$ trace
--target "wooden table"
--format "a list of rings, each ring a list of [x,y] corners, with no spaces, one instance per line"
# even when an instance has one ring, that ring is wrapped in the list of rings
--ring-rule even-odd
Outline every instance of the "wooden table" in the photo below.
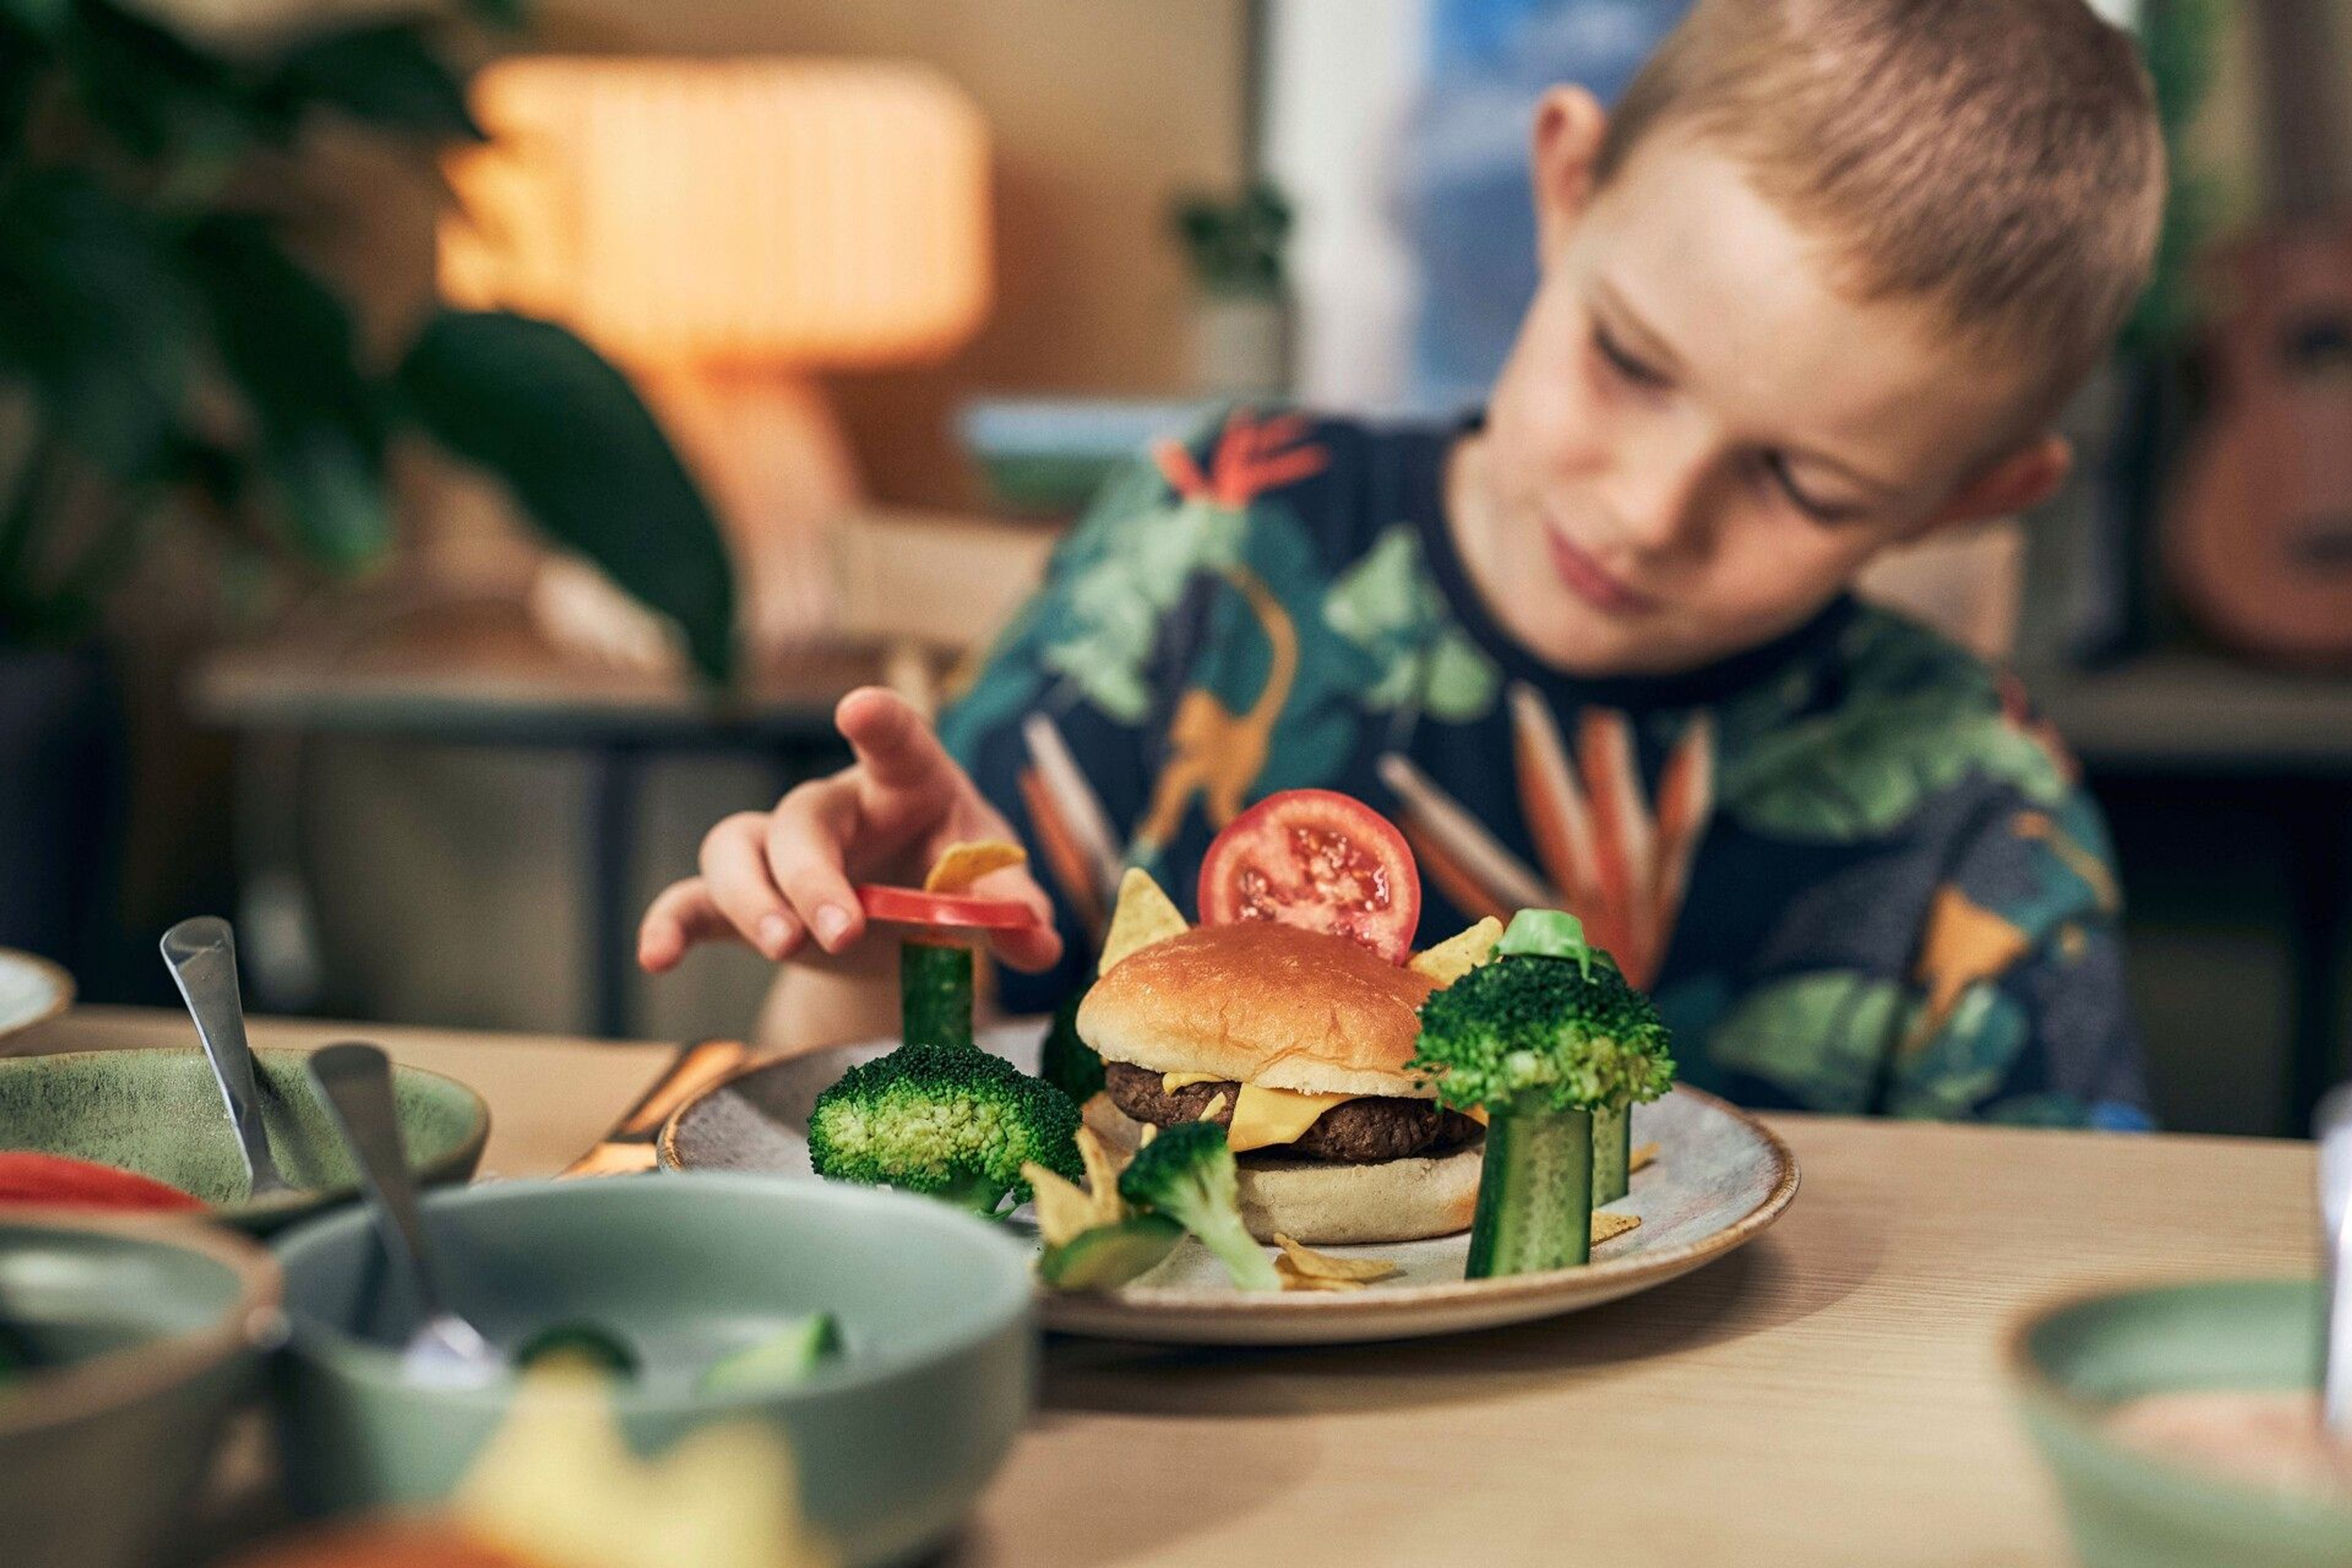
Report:
[[[1773,1119],[1801,1161],[1804,1189],[1781,1222],[1745,1251],[1639,1298],[1551,1322],[1447,1340],[1318,1351],[1214,1352],[1055,1342],[1046,1354],[1042,1412],[948,1562],[969,1568],[1282,1563],[1352,1568],[1388,1563],[2053,1563],[2066,1561],[2053,1498],[2006,1406],[1999,1358],[2002,1329],[2026,1306],[2087,1286],[2207,1274],[2306,1272],[2315,1267],[2308,1144],[1886,1124],[1791,1116]],[[667,1048],[380,1027],[367,1031],[400,1058],[455,1072],[484,1089],[496,1117],[488,1165],[511,1175],[560,1169],[634,1098]],[[186,1037],[160,1016],[88,1008],[22,1042],[47,1050]],[[264,1044],[324,1042],[332,1026],[263,1022],[254,1034]]]

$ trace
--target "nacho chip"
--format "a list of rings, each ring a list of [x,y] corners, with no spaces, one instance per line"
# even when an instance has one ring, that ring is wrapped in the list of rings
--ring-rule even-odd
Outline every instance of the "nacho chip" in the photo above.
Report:
[[[1652,1142],[1636,1147],[1630,1152],[1627,1166],[1627,1174],[1640,1171],[1658,1158],[1661,1147],[1657,1142]]]
[[[1642,1223],[1639,1215],[1606,1211],[1596,1211],[1591,1217],[1591,1241],[1595,1246],[1637,1228]]]
[[[1121,878],[1116,905],[1097,967],[1098,975],[1106,973],[1118,963],[1137,950],[1183,933],[1190,927],[1163,889],[1140,868],[1129,868]]]
[[[1489,915],[1465,931],[1412,957],[1406,967],[1434,981],[1441,987],[1448,985],[1491,959],[1503,932],[1502,922]]]
[[[1127,1161],[1117,1156],[1093,1127],[1082,1125],[1075,1137],[1086,1173],[1092,1226],[1117,1225],[1125,1215],[1125,1209],[1118,1192],[1118,1181]]]
[[[1390,1277],[1401,1272],[1401,1266],[1389,1259],[1338,1257],[1315,1251],[1277,1232],[1274,1239],[1282,1252],[1276,1265],[1287,1264],[1294,1271],[1309,1278],[1362,1284]]]
[[[1359,1291],[1369,1289],[1367,1282],[1360,1280],[1333,1279],[1304,1273],[1296,1268],[1286,1257],[1276,1259],[1276,1269],[1283,1290],[1342,1293]]]
[[[1024,1163],[1021,1175],[1032,1186],[1039,1232],[1048,1246],[1060,1246],[1100,1223],[1096,1216],[1095,1204],[1089,1193],[1051,1170],[1033,1163]]]
[[[1027,852],[1019,845],[999,839],[953,843],[941,854],[923,880],[923,891],[935,894],[956,895],[967,894],[981,879],[994,871],[1027,863]]]

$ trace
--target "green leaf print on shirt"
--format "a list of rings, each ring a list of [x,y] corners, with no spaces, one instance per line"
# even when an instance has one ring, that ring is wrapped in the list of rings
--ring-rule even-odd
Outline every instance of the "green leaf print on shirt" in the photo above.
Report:
[[[1195,500],[1170,504],[1162,488],[1156,505],[1106,513],[1099,538],[1100,552],[1083,564],[1073,563],[1059,616],[1039,653],[1040,664],[1076,684],[1097,707],[1124,723],[1139,723],[1149,711],[1150,694],[1142,674],[1162,622],[1196,573],[1232,565],[1238,561],[1249,515]]]
[[[1790,696],[1775,687],[1726,710],[1720,792],[1725,810],[1751,830],[1781,837],[1839,842],[1884,835],[1914,816],[1927,800],[1974,773],[2009,782],[2029,801],[2053,806],[2066,798],[2072,784],[2060,757],[2005,710],[1991,673],[1974,658],[1920,627],[1882,612],[1864,611],[1846,636],[1844,652],[1852,663],[1842,700],[1825,711],[1765,710]]]
[[[1954,1118],[1967,1115],[1998,1087],[2027,1041],[2027,1019],[2013,999],[1990,984],[1970,987],[1931,1037],[1914,1043],[1927,1004],[1915,989],[1858,972],[1832,969],[1770,982],[1748,993],[1709,1035],[1708,1054],[1717,1068],[1748,1074],[1771,1084],[1811,1110],[1844,1114],[1864,1114],[1884,1053],[1897,1053],[1886,1113],[1904,1117]]]
[[[1324,598],[1323,617],[1328,627],[1374,658],[1380,673],[1359,695],[1362,707],[1372,711],[1391,711],[1418,702],[1433,717],[1451,722],[1470,722],[1491,711],[1501,689],[1500,671],[1452,619],[1444,596],[1427,573],[1417,536],[1409,523],[1391,526],[1356,563],[1332,582]]]

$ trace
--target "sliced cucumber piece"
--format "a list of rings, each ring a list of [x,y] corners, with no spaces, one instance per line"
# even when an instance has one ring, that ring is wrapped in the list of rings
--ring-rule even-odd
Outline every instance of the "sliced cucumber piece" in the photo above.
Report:
[[[973,1047],[974,970],[972,951],[965,947],[909,941],[901,943],[900,979],[903,1039],[906,1044]]]
[[[720,1358],[705,1369],[698,1382],[698,1391],[706,1394],[731,1394],[789,1386],[803,1381],[838,1354],[841,1345],[836,1319],[829,1312],[818,1312],[796,1320],[773,1335]]]
[[[1593,1152],[1592,1203],[1596,1207],[1625,1197],[1630,1191],[1631,1107],[1597,1110],[1591,1114]]]
[[[1114,1225],[1087,1230],[1060,1246],[1046,1247],[1038,1263],[1038,1276],[1047,1285],[1061,1289],[1097,1290],[1115,1289],[1137,1279],[1162,1261],[1183,1237],[1184,1228],[1172,1219],[1160,1214],[1139,1214]]]

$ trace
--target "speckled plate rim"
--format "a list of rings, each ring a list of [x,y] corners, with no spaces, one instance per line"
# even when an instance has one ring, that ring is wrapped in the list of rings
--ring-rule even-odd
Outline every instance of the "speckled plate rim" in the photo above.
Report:
[[[78,985],[70,973],[51,960],[14,948],[0,948],[0,961],[20,965],[41,975],[49,984],[53,994],[47,1007],[37,1015],[15,1020],[0,1020],[0,1041],[53,1020],[69,1009],[78,995]]]
[[[215,1321],[195,1331],[114,1351],[46,1374],[39,1373],[0,1391],[0,1437],[15,1437],[62,1426],[140,1402],[195,1374],[203,1368],[243,1350],[266,1350],[282,1335],[283,1276],[273,1255],[257,1240],[192,1215],[179,1218],[138,1217],[28,1205],[0,1211],[0,1228],[37,1229],[68,1236],[94,1234],[160,1245],[205,1257],[227,1268],[236,1281],[237,1300]]]
[[[1598,1263],[1498,1279],[1340,1292],[1234,1293],[1129,1286],[1114,1292],[1066,1294],[1041,1290],[1043,1323],[1052,1331],[1161,1341],[1168,1335],[1154,1326],[1176,1315],[1208,1331],[1271,1322],[1322,1325],[1343,1333],[1350,1323],[1419,1317],[1424,1323],[1389,1330],[1397,1338],[1451,1331],[1454,1311],[1478,1310],[1481,1322],[1496,1324],[1545,1315],[1549,1305],[1562,1311],[1622,1298],[1696,1268],[1749,1242],[1774,1223],[1794,1200],[1801,1180],[1797,1159],[1787,1142],[1757,1117],[1714,1095],[1677,1081],[1672,1091],[1733,1120],[1759,1141],[1772,1166],[1772,1186],[1753,1208],[1720,1229],[1676,1247]],[[683,1121],[702,1102],[729,1091],[737,1080],[841,1047],[760,1059],[733,1071],[675,1110],[656,1141],[659,1168],[672,1174],[688,1171],[676,1143]]]

